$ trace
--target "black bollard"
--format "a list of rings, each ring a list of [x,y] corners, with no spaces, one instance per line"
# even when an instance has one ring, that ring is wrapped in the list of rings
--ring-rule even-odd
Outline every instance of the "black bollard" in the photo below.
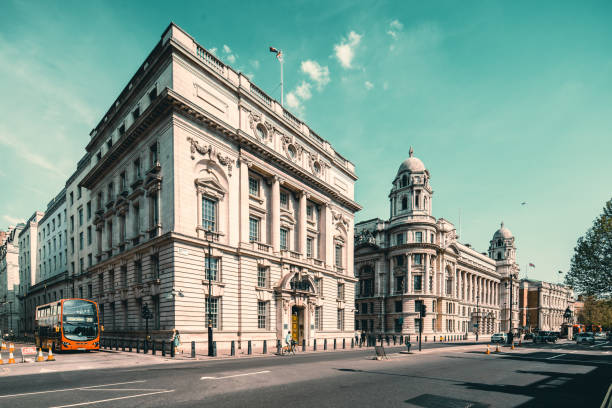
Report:
[[[144,343],[143,349],[143,353],[145,354],[149,353],[148,352],[149,345],[147,339],[145,339],[143,345]]]
[[[119,341],[116,337],[114,340],[115,344],[115,351],[118,351],[119,349]]]
[[[161,344],[161,348],[162,356],[166,356],[166,353],[165,340],[162,340]]]
[[[250,339],[248,342],[248,355],[251,355],[252,353],[252,344]]]
[[[396,337],[397,336],[393,335],[393,344],[395,347],[396,343]]]
[[[342,348],[345,349],[346,349],[346,340],[345,338],[341,339],[343,340],[342,343]]]
[[[314,339],[313,346],[313,350],[316,351],[317,351],[317,341],[318,340]]]
[[[132,352],[132,340],[129,340],[128,343],[128,351],[131,352]]]
[[[173,341],[170,345],[170,354],[171,358],[174,358],[175,356],[175,349]]]
[[[334,338],[333,348],[335,351],[337,347],[336,346],[336,342],[337,344],[336,338]]]
[[[191,344],[191,358],[196,358],[196,352],[195,341],[192,341]]]
[[[230,354],[231,356],[235,356],[235,342],[233,339],[231,342],[231,349]]]
[[[355,342],[354,338],[352,338],[351,341],[351,349],[354,348]]]
[[[216,357],[217,355],[217,346],[216,341],[213,341],[213,357]]]
[[[138,338],[136,341],[136,353],[140,353],[140,342]]]
[[[152,355],[156,355],[156,342],[154,341],[152,341]]]
[[[125,341],[123,338],[121,341],[122,347],[122,351],[125,351]]]
[[[324,339],[324,350],[327,350],[327,339]]]
[[[263,354],[267,354],[267,340],[263,340]]]
[[[281,353],[281,342],[278,338],[277,340],[276,344],[277,354],[278,355],[282,354]]]
[[[385,339],[388,347],[390,344],[390,339],[388,335],[386,337],[385,335]]]
[[[302,352],[305,352],[306,350],[306,342],[304,338],[302,341]]]

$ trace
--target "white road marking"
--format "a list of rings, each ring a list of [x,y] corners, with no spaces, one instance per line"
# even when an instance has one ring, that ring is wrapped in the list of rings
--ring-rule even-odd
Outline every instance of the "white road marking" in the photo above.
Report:
[[[606,408],[606,401],[610,402],[610,395],[612,391],[612,384],[611,384],[604,398],[600,407],[601,408]],[[608,404],[608,408],[610,405],[611,404]]]
[[[552,359],[566,355],[567,354],[560,354],[558,355],[549,357],[546,359]]]
[[[87,389],[103,387],[108,386],[128,384],[139,383],[144,383],[146,380],[138,380],[136,381],[124,382],[107,384],[92,386],[72,388],[53,390],[34,392],[15,394],[5,395],[1,395],[0,398],[14,397],[32,395],[42,394],[49,393],[62,392],[78,390],[87,390]]]
[[[92,401],[85,402],[59,406],[51,407],[49,408],[64,408],[88,405],[118,400],[134,398],[157,394],[174,392],[174,390],[164,390],[160,391],[133,395],[121,397],[117,397],[108,399]]]
[[[246,376],[253,375],[261,374],[270,372],[269,370],[265,370],[263,371],[254,372],[248,373],[238,374],[220,377],[201,377],[201,380],[206,380],[208,379],[213,380],[217,380],[231,378]]]

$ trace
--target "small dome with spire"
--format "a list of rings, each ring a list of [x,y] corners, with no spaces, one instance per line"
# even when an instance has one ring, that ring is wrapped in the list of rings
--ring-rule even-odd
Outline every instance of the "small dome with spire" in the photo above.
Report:
[[[398,173],[405,171],[414,172],[424,172],[426,169],[423,163],[419,158],[413,157],[414,150],[411,145],[409,152],[409,158],[403,161],[399,168]]]
[[[510,230],[504,227],[504,223],[502,221],[501,224],[500,229],[499,229],[494,233],[493,240],[500,238],[505,239],[513,238],[513,235]]]

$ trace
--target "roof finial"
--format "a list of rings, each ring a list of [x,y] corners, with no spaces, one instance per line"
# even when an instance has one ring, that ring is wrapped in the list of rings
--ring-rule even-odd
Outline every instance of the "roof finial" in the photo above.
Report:
[[[413,157],[414,150],[413,150],[412,146],[410,146],[409,153],[409,157]]]
[[[504,223],[502,220],[500,229],[503,229],[504,227]]]

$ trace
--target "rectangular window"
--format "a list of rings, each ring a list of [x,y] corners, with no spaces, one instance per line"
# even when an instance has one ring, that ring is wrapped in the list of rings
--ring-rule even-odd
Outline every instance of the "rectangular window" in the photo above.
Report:
[[[421,265],[422,263],[422,255],[420,254],[414,254],[414,264],[417,265]]]
[[[338,267],[342,267],[342,252],[343,248],[342,245],[338,244],[336,244],[335,247],[335,265]]]
[[[413,290],[418,291],[422,290],[422,275],[414,275],[413,280],[414,280],[413,285]]]
[[[433,232],[430,236],[430,243],[434,243],[434,235]]]
[[[313,256],[313,238],[309,237],[307,237],[306,246],[306,252],[307,258],[312,258]]]
[[[395,301],[395,311],[396,313],[403,312],[403,302],[401,301]]]
[[[79,221],[79,226],[82,226],[83,224],[83,209],[81,208],[80,207],[78,211]]]
[[[79,185],[77,188],[77,199],[80,199],[82,195],[82,189]]]
[[[142,283],[143,279],[142,270],[142,265],[141,261],[135,261],[134,264],[136,278],[136,282],[138,283]]]
[[[151,145],[149,149],[150,157],[150,162],[151,166],[149,167],[153,168],[157,164],[158,160],[158,148],[157,143],[155,143]]]
[[[288,194],[285,192],[280,192],[280,203],[281,207],[287,209],[288,207]]]
[[[310,221],[311,220],[313,219],[313,215],[314,211],[313,210],[313,206],[309,205],[307,207],[307,217]]]
[[[133,167],[134,181],[139,180],[141,177],[140,160],[139,158],[133,161]]]
[[[414,304],[415,306],[415,313],[420,313],[422,309],[423,303],[423,301],[421,300],[415,300]]]
[[[212,298],[209,300],[207,300],[206,305],[206,318],[208,319],[209,315],[211,320],[211,324],[213,328],[218,328],[219,306],[219,298]],[[210,309],[210,315],[209,312],[209,307]]]
[[[114,186],[112,182],[108,184],[108,201],[112,201],[114,197]]]
[[[80,258],[79,261],[79,273],[83,273],[84,269],[84,258]]]
[[[267,327],[267,318],[268,302],[262,301],[258,301],[258,328],[261,329],[266,329]]]
[[[402,245],[404,242],[404,233],[400,233],[396,235],[396,244],[398,245]]]
[[[395,332],[399,333],[400,332],[402,331],[402,319],[394,319],[394,324]]]
[[[337,296],[338,300],[344,300],[344,284],[340,283],[338,283],[337,292]]]
[[[93,263],[93,261],[92,254],[88,254],[88,267],[91,267]]]
[[[344,330],[344,309],[338,309],[337,312],[337,329],[340,330]]]
[[[206,197],[202,197],[202,226],[205,230],[216,231],[216,213],[217,201],[212,200]]]
[[[87,229],[87,245],[90,246],[92,242],[92,230],[90,225]]]
[[[92,284],[88,284],[87,294],[90,299],[93,297],[93,291]]]
[[[259,287],[267,287],[267,278],[268,268],[263,266],[259,266],[258,268],[257,285]]]
[[[322,329],[322,308],[321,306],[317,306],[315,309],[315,329],[321,331]]]
[[[315,281],[315,288],[319,296],[323,296],[323,289],[322,278],[315,278],[314,283]]]
[[[254,217],[250,217],[249,220],[249,240],[252,242],[258,242],[259,240],[259,222],[260,222],[259,218]]]
[[[122,171],[120,175],[120,192],[123,192],[127,190],[127,176],[125,171]]]
[[[72,206],[74,202],[74,197],[73,192],[70,192],[70,205]]]
[[[148,94],[150,102],[152,102],[157,96],[157,89],[155,86]]]
[[[205,260],[205,268],[206,272],[205,277],[206,280],[218,281],[218,267],[219,259],[217,258],[210,258],[206,257]]]
[[[423,241],[423,233],[419,231],[420,232],[415,232],[415,242],[420,243],[424,242]]]
[[[403,293],[404,291],[404,276],[397,276],[396,279],[396,289],[395,287],[396,293]]]
[[[75,253],[74,252],[74,238],[72,237],[70,238],[71,248],[71,254]],[[44,255],[44,251],[43,252],[43,257]],[[44,248],[42,249],[44,250]]]
[[[154,279],[158,279],[160,275],[160,269],[159,256],[160,255],[156,254],[155,255],[151,255],[150,259],[151,263],[152,278]]]
[[[420,318],[415,318],[414,321],[415,332],[418,333],[420,332]]]
[[[289,232],[287,229],[283,228],[281,228],[280,231],[280,249],[283,250],[288,250],[288,238]]]
[[[80,232],[79,235],[79,250],[83,250],[84,246],[84,237],[83,232]]]
[[[140,115],[140,109],[138,105],[134,110],[132,114],[133,116],[134,122]]]
[[[249,194],[253,196],[259,196],[259,180],[255,178],[251,177],[249,177]]]
[[[87,220],[90,220],[92,215],[92,210],[91,201],[88,201],[86,205],[87,216]]]

